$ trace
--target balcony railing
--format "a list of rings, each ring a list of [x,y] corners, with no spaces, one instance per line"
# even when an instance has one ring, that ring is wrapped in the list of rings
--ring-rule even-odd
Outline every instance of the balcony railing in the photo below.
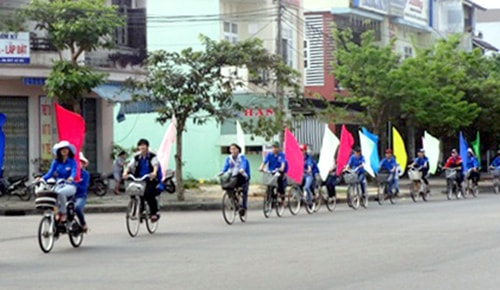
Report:
[[[44,51],[53,52],[57,51],[57,50],[52,43],[49,38],[35,37],[32,36],[30,39],[30,47],[31,51]]]

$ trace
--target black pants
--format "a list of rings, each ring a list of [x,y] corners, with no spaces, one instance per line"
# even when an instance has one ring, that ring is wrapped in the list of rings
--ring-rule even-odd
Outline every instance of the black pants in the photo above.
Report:
[[[285,194],[285,188],[286,186],[284,178],[285,177],[284,173],[280,173],[280,176],[278,177],[277,184],[277,190],[278,194],[283,195]]]
[[[422,179],[426,185],[430,185],[429,184],[427,177],[429,169],[430,168],[423,168],[419,170],[422,172]]]
[[[469,177],[473,182],[473,183],[477,185],[480,177],[480,173],[475,171],[471,171]]]
[[[336,192],[337,176],[333,175],[329,175],[327,178],[326,183],[327,190],[330,198],[336,196]]]
[[[158,180],[149,180],[146,185],[145,193],[143,197],[141,199],[141,204],[143,204],[145,200],[147,202],[150,209],[150,211],[151,215],[155,215],[159,212],[158,205],[157,197],[160,193],[160,190],[157,188],[158,184]]]

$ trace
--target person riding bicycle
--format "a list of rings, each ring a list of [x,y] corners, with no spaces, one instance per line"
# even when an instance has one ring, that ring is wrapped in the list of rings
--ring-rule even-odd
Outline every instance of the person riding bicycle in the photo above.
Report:
[[[58,195],[58,204],[59,212],[57,219],[61,222],[65,222],[67,217],[67,209],[66,204],[69,198],[76,193],[76,187],[74,183],[77,171],[77,165],[74,159],[76,152],[75,146],[66,141],[61,141],[54,145],[52,152],[55,157],[51,164],[49,171],[44,175],[35,179],[36,184],[41,180],[46,181],[51,178],[55,178],[57,183],[60,179],[68,182],[57,184],[54,190]]]
[[[87,232],[88,230],[83,210],[86,204],[88,189],[90,178],[89,174],[86,168],[88,166],[89,162],[81,151],[79,157],[81,168],[80,181],[75,184],[77,188],[76,193],[73,198],[75,206],[75,212],[79,220],[82,227],[83,232]]]
[[[462,164],[462,159],[458,154],[457,150],[452,148],[451,155],[447,160],[444,167],[446,169],[456,169],[457,171],[456,179],[458,186],[458,187],[461,191],[463,179]]]
[[[397,171],[397,164],[392,151],[391,149],[386,149],[385,152],[385,156],[380,163],[379,168],[379,172],[382,173],[389,173],[390,175],[389,189],[391,193],[395,190],[395,194],[399,194],[399,189],[396,182],[395,183]]]
[[[426,185],[427,189],[427,192],[430,192],[430,188],[428,179],[429,165],[429,160],[425,155],[425,151],[424,149],[420,149],[417,154],[417,158],[415,158],[413,162],[409,167],[411,167],[415,168],[421,172],[422,172],[422,179]]]
[[[327,178],[325,182],[326,187],[328,192],[329,197],[336,197],[336,192],[337,176],[336,172],[337,168],[335,158],[333,158],[333,164],[329,171],[329,173]]]
[[[468,147],[467,153],[468,157],[466,163],[468,170],[470,170],[470,174],[468,177],[468,179],[472,180],[473,184],[477,186],[480,177],[479,166],[479,162],[472,149]]]
[[[493,160],[490,165],[490,167],[491,169],[500,171],[500,150],[498,150],[497,153],[496,157]]]
[[[307,151],[307,144],[301,144],[300,146],[300,150],[301,150],[304,156],[304,172],[303,181],[304,185],[303,187],[307,194],[307,201],[309,206],[311,207],[312,205],[312,199],[313,189],[315,181],[315,177],[318,172],[317,167],[314,161],[310,155]]]
[[[285,174],[287,170],[287,164],[285,154],[281,151],[279,142],[274,142],[272,145],[272,151],[267,154],[259,168],[259,171],[263,171],[266,164],[268,171],[272,172],[276,170],[280,173],[277,182],[277,191],[284,199],[286,185],[286,181]]]
[[[356,171],[358,175],[358,179],[360,182],[361,189],[363,198],[367,197],[366,196],[366,179],[364,167],[365,163],[365,160],[361,153],[361,148],[357,146],[354,150],[354,154],[352,154],[346,166],[347,171],[348,170],[354,170]]]
[[[244,215],[247,208],[248,191],[249,187],[250,176],[250,167],[249,162],[245,156],[246,155],[241,154],[241,147],[234,143],[229,146],[230,155],[226,157],[224,165],[220,174],[221,175],[229,171],[230,171],[233,178],[237,178],[236,187],[241,187],[243,195],[242,207],[240,214]]]
[[[144,200],[148,203],[151,215],[150,220],[155,223],[160,218],[157,198],[163,190],[163,186],[161,182],[158,181],[162,179],[161,168],[157,156],[149,150],[149,141],[145,139],[140,139],[137,144],[139,152],[135,154],[133,158],[125,169],[123,174],[123,178],[126,179],[130,171],[136,178],[141,178],[149,174],[149,180],[147,180],[145,192],[143,197],[141,197],[141,204],[143,204]]]

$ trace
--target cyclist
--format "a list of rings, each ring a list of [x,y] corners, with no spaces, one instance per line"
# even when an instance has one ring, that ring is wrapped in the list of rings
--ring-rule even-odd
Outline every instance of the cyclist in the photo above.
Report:
[[[55,157],[51,164],[49,171],[44,176],[35,179],[35,182],[42,180],[46,181],[51,178],[55,178],[57,181],[64,180],[68,182],[59,184],[56,186],[54,191],[58,194],[59,212],[58,216],[56,218],[61,222],[65,222],[67,217],[67,211],[66,204],[69,197],[73,196],[76,192],[76,187],[74,183],[77,171],[77,165],[74,159],[76,150],[75,146],[66,141],[61,141],[54,145],[52,152]]]
[[[365,172],[364,168],[365,160],[361,153],[361,148],[357,146],[354,150],[354,154],[352,154],[346,166],[346,169],[354,170],[357,172],[360,183],[363,198],[367,197],[366,196],[366,179]]]
[[[451,155],[447,160],[444,167],[446,169],[456,169],[457,171],[457,175],[456,180],[460,191],[462,188],[463,177],[462,168],[462,159],[458,154],[456,149],[452,149],[451,154]]]
[[[491,168],[495,170],[500,170],[500,150],[498,150],[497,153],[497,155],[492,162],[491,161],[490,168]]]
[[[425,155],[425,151],[424,149],[420,149],[417,154],[417,158],[415,158],[413,162],[410,166],[411,167],[415,168],[422,172],[422,179],[426,185],[427,189],[427,192],[430,192],[430,188],[428,179],[429,165],[429,161],[427,157]]]
[[[336,172],[337,168],[335,158],[333,158],[333,164],[329,171],[329,173],[325,183],[330,198],[331,197],[336,197],[336,192],[337,176]]]
[[[272,144],[272,151],[267,154],[259,168],[259,171],[263,171],[266,164],[268,171],[272,172],[276,170],[281,174],[278,178],[277,191],[284,199],[286,183],[285,175],[287,167],[287,163],[286,160],[285,155],[281,150],[280,145],[277,141]]]
[[[141,197],[141,205],[145,200],[148,204],[150,209],[151,216],[150,218],[152,222],[156,222],[160,218],[157,198],[163,190],[163,185],[158,181],[162,179],[161,169],[156,154],[155,154],[149,150],[149,141],[146,139],[140,139],[137,144],[139,152],[135,154],[133,158],[124,171],[123,176],[124,180],[127,177],[130,171],[136,178],[141,178],[146,175],[150,175],[149,181],[147,180],[145,192],[143,197]]]
[[[468,178],[472,180],[473,184],[477,186],[480,177],[479,168],[479,162],[472,149],[468,147],[468,156],[466,164],[468,169],[471,170],[469,175]]]
[[[223,174],[229,171],[231,172],[232,177],[238,178],[237,179],[236,187],[241,187],[243,195],[242,207],[240,211],[240,215],[244,215],[247,208],[247,202],[249,185],[250,177],[250,167],[249,163],[247,159],[241,152],[241,147],[234,143],[229,146],[230,155],[226,157],[224,165],[220,174]]]
[[[307,151],[307,145],[305,144],[301,144],[300,146],[300,150],[301,150],[304,156],[304,175],[303,179],[304,187],[303,187],[307,194],[307,201],[309,206],[311,207],[312,205],[312,197],[316,171],[317,167],[314,161]]]
[[[76,193],[74,197],[75,209],[76,214],[79,220],[82,227],[83,232],[87,232],[88,228],[85,219],[83,210],[86,204],[89,183],[90,179],[89,178],[89,174],[86,168],[88,166],[89,162],[81,151],[79,157],[81,168],[80,181],[75,184],[77,188]]]
[[[391,177],[390,178],[389,189],[392,194],[393,190],[397,195],[399,193],[399,189],[397,183],[396,184],[397,165],[396,161],[393,155],[393,153],[391,149],[386,149],[385,152],[385,156],[380,163],[379,168],[379,172],[384,173],[389,173]]]

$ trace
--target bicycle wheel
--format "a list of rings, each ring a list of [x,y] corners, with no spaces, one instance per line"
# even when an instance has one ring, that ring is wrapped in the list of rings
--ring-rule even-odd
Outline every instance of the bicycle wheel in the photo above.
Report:
[[[146,216],[145,218],[147,231],[151,234],[154,234],[158,228],[159,222],[159,220],[156,220],[154,223],[151,219],[151,212],[148,204],[146,202],[145,206],[145,210]],[[156,213],[159,214],[159,213],[160,212]]]
[[[75,248],[78,248],[82,243],[84,234],[81,226],[77,220],[74,220],[72,226],[71,224],[70,229],[71,229],[68,234],[71,245]]]
[[[337,201],[335,196],[329,197],[331,196],[327,196],[326,202],[326,206],[329,211],[332,212],[334,211],[336,207]]]
[[[478,185],[473,185],[472,190],[471,192],[474,198],[477,198],[479,194],[479,192]]]
[[[55,239],[55,226],[52,221],[52,218],[48,216],[44,216],[41,220],[39,225],[38,232],[38,239],[39,245],[41,249],[44,253],[49,253],[52,249],[54,245]]]
[[[385,200],[385,194],[386,188],[385,184],[382,183],[381,185],[380,183],[377,189],[377,197],[379,205],[383,205],[383,204]]]
[[[292,215],[296,215],[300,212],[301,206],[301,197],[300,188],[296,186],[293,186],[290,193],[288,197],[288,204],[289,210]]]
[[[25,201],[29,201],[31,199],[32,191],[29,186],[22,190],[22,193],[16,194],[20,199],[20,200]],[[33,188],[33,193],[34,191],[34,186]]]
[[[276,213],[278,217],[282,217],[284,213],[285,209],[285,206],[286,198],[283,196],[280,195],[276,197],[276,205],[275,207]]]
[[[467,180],[466,187],[463,191],[463,195],[462,195],[464,199],[468,199],[466,198],[470,195],[468,194],[472,194],[471,191],[472,191],[471,184],[470,180]]]
[[[366,208],[368,207],[368,203],[369,199],[368,192],[367,194],[366,192],[364,197],[361,197],[362,201],[362,205],[365,209]]]
[[[94,190],[94,194],[101,197],[107,194],[108,188],[108,183],[102,180],[97,180],[95,183]]]
[[[222,211],[223,217],[225,221],[228,225],[232,225],[234,222],[236,215],[236,208],[234,203],[229,195],[226,190],[223,196],[222,201]]]
[[[500,190],[500,180],[498,178],[494,178],[494,192],[495,194],[499,194]]]
[[[458,201],[460,198],[460,196],[463,196],[463,190],[464,192],[463,186],[460,188],[459,189],[457,184],[455,191],[455,196]]]
[[[326,201],[325,194],[328,195],[321,189],[323,188],[317,188],[316,194],[315,194],[313,198],[314,208],[314,212],[318,212],[319,211],[321,207],[323,202]]]
[[[420,189],[420,188],[417,182],[416,181],[412,181],[410,185],[410,196],[413,201],[413,202],[417,202],[418,193]]]
[[[309,205],[309,202],[305,202],[306,213],[311,214],[315,212],[316,205],[315,203],[314,196],[312,196],[311,198],[311,202]],[[304,196],[305,200],[307,201],[307,196]]]
[[[447,192],[447,199],[450,200],[451,200],[451,199],[453,192],[453,185],[449,182],[451,181],[448,181]]]
[[[140,222],[140,211],[139,198],[137,197],[131,197],[131,198],[128,205],[126,217],[126,222],[127,230],[130,236],[133,237],[137,236],[138,232],[139,232]]]
[[[358,209],[360,205],[360,201],[359,188],[356,187],[352,185],[349,185],[348,192],[348,197],[349,205],[355,210],[357,210]]]
[[[263,206],[263,213],[266,218],[267,218],[270,216],[272,209],[272,196],[273,192],[272,187],[268,186],[264,197]]]

